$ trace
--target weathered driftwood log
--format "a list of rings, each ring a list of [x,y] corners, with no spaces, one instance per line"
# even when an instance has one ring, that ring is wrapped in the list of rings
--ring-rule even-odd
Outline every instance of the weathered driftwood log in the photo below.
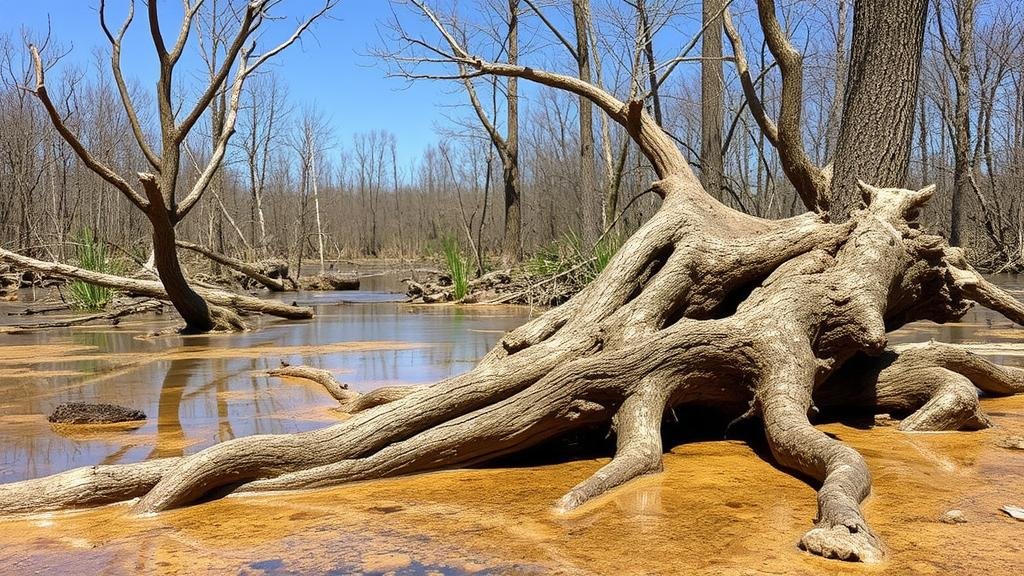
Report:
[[[329,291],[358,290],[360,286],[360,279],[354,275],[348,275],[335,272],[326,272],[312,276],[299,277],[299,284],[302,290],[313,291]]]
[[[132,295],[144,296],[161,300],[169,300],[161,282],[122,277],[91,271],[65,264],[42,261],[23,256],[0,248],[0,260],[8,262],[15,266],[57,275],[111,288]],[[289,305],[279,301],[255,298],[250,296],[206,288],[196,288],[196,292],[212,305],[211,312],[222,327],[228,329],[237,329],[244,328],[244,324],[232,310],[263,313],[289,319],[304,319],[313,317],[312,308]]]
[[[324,387],[332,397],[339,401],[339,408],[345,412],[352,413],[360,412],[376,406],[388,403],[401,398],[415,391],[418,387],[408,386],[381,387],[364,394],[349,390],[347,385],[339,381],[327,370],[304,366],[298,366],[282,365],[282,367],[268,371],[268,375],[277,377],[305,379],[312,381]]]
[[[817,402],[833,413],[853,411],[909,412],[903,428],[914,430],[974,429],[988,423],[965,392],[973,386],[998,395],[1024,392],[1022,372],[1001,368],[951,347],[887,350],[887,333],[915,320],[955,321],[976,301],[1021,324],[1024,305],[982,278],[941,238],[923,233],[914,220],[935,190],[878,189],[863,184],[865,205],[842,224],[812,213],[775,222],[727,208],[705,192],[669,136],[647,115],[642,102],[624,103],[586,82],[533,68],[486,62],[469,57],[449,38],[460,63],[486,74],[516,76],[565,89],[589,98],[626,129],[659,176],[652,188],[663,198],[661,207],[621,248],[597,279],[568,301],[505,335],[474,369],[361,412],[334,426],[299,434],[255,436],[230,440],[176,461],[120,467],[98,467],[0,487],[0,513],[50,509],[140,498],[134,509],[144,513],[171,509],[229,491],[271,491],[323,486],[472,465],[514,452],[580,427],[615,422],[616,452],[610,462],[568,491],[555,508],[568,511],[638,476],[662,470],[661,420],[668,409],[682,405],[706,406],[761,422],[772,456],[781,465],[818,483],[818,518],[800,542],[806,550],[829,557],[869,561],[881,558],[881,546],[859,509],[872,484],[866,462],[856,451],[812,426],[808,416]]]
[[[179,247],[196,252],[214,261],[237,271],[254,280],[268,289],[275,292],[280,292],[288,290],[283,280],[272,278],[261,271],[257,266],[217,252],[198,244],[177,239],[175,244]]]
[[[126,316],[159,310],[162,306],[162,302],[155,300],[148,300],[140,302],[134,302],[116,307],[114,310],[58,320],[26,324],[17,324],[10,327],[0,327],[0,332],[8,332],[12,329],[22,331],[77,326],[100,320],[111,320],[115,322]],[[65,309],[66,307],[55,307],[54,309]]]

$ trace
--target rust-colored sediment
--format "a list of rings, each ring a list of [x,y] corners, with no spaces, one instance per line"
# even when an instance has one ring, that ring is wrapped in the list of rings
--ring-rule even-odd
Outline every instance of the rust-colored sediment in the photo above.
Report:
[[[865,504],[866,516],[886,545],[887,560],[875,566],[826,561],[799,551],[796,544],[816,513],[814,488],[777,469],[739,441],[684,444],[665,456],[665,473],[635,481],[570,516],[553,515],[550,506],[577,482],[593,473],[605,460],[579,461],[534,468],[464,470],[358,484],[325,490],[274,495],[243,495],[148,517],[132,517],[126,505],[0,521],[0,574],[395,573],[426,574],[857,574],[982,574],[989,576],[1021,573],[1024,525],[998,510],[1005,504],[1024,505],[1024,452],[999,447],[1001,439],[1024,435],[1024,397],[982,401],[998,427],[973,433],[904,434],[889,426],[864,430],[836,424],[821,427],[864,453],[875,477],[874,492]],[[5,346],[0,365],[11,371],[0,389],[0,427],[4,440],[0,478],[46,475],[85,461],[128,462],[148,457],[179,455],[245,432],[248,419],[287,421],[290,428],[325,425],[342,417],[330,410],[335,404],[319,387],[291,382],[262,385],[256,376],[269,366],[249,361],[232,364],[220,359],[318,355],[361,350],[351,343],[298,346],[188,346],[148,353],[141,345],[114,355],[93,346],[59,343],[41,337],[40,346]],[[36,407],[48,404],[54,390],[88,389],[102,401],[127,392],[155,402],[150,419],[141,429],[104,427],[75,431],[54,430]],[[1019,347],[997,344],[1021,341],[1024,331],[1005,327],[1005,320],[974,314],[967,323],[944,328],[920,322],[894,335],[893,342],[928,340],[997,342],[983,351],[999,360],[1020,364]],[[966,524],[944,524],[939,518],[951,509],[962,511]],[[46,372],[60,368],[96,374],[82,380]],[[163,379],[139,389],[130,382],[141,375]],[[361,348],[366,351],[397,344],[422,345],[376,342]],[[415,360],[426,368],[441,360],[427,356]]]
[[[133,573],[139,571],[170,573],[321,573],[379,573],[402,569],[446,573],[683,574],[1019,574],[1024,525],[999,511],[1002,504],[1024,504],[1024,453],[997,446],[1002,437],[1024,434],[1024,398],[986,400],[984,404],[999,427],[976,433],[904,434],[889,426],[863,430],[836,424],[823,427],[863,452],[875,476],[875,491],[866,504],[867,516],[887,546],[888,557],[881,565],[869,566],[822,560],[797,550],[796,543],[816,513],[813,488],[772,467],[740,442],[706,442],[679,446],[666,456],[665,473],[634,482],[570,517],[551,514],[550,505],[575,482],[593,472],[603,461],[582,461],[535,468],[453,471],[302,493],[240,496],[145,518],[130,517],[126,506],[0,522],[0,566],[18,573]],[[939,519],[950,509],[962,510],[966,524],[945,524]]]

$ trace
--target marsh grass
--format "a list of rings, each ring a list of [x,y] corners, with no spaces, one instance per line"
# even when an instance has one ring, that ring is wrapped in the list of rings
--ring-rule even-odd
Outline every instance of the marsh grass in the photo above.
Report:
[[[557,240],[539,249],[526,264],[527,270],[533,275],[543,277],[563,275],[563,281],[577,291],[581,289],[601,273],[621,246],[624,240],[622,236],[617,234],[608,234],[595,245],[592,250],[585,246],[582,238],[577,232],[569,232]]]
[[[79,233],[76,242],[76,257],[79,267],[92,271],[110,274],[117,274],[119,270],[115,263],[108,257],[106,249],[90,230],[86,229]],[[104,308],[113,298],[116,292],[109,288],[94,285],[78,280],[69,283],[68,291],[69,299],[74,307],[81,310],[98,310]]]
[[[458,242],[454,237],[448,236],[444,236],[441,241],[442,252],[445,262],[447,268],[452,280],[453,290],[453,295],[456,301],[463,298],[467,295],[469,288],[469,264],[467,258],[463,256]]]

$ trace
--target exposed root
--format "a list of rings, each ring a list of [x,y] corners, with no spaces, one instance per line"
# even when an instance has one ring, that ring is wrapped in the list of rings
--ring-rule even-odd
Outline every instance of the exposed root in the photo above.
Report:
[[[899,426],[902,431],[918,431],[976,430],[989,427],[991,423],[981,410],[978,391],[997,396],[1024,393],[1024,370],[1012,367],[999,366],[958,346],[932,342],[924,344],[913,344],[890,349],[878,357],[859,357],[849,362],[814,394],[815,402],[827,415],[838,416],[844,413],[873,413],[882,412],[907,416]]]
[[[348,389],[347,385],[339,381],[327,370],[300,365],[296,366],[286,364],[282,362],[282,367],[267,371],[268,375],[277,377],[294,378],[309,380],[323,386],[332,397],[344,403],[359,395]]]
[[[673,174],[654,184],[665,204],[619,251],[599,277],[568,302],[507,334],[473,370],[430,386],[389,388],[358,395],[324,371],[293,366],[272,374],[306,378],[322,384],[354,416],[334,426],[300,434],[238,438],[153,469],[149,463],[118,469],[119,483],[93,492],[106,478],[80,471],[37,481],[0,486],[0,512],[95,504],[143,495],[135,511],[157,512],[230,491],[265,491],[315,487],[470,465],[523,449],[573,429],[613,420],[618,437],[615,458],[561,499],[557,508],[568,511],[637,477],[661,470],[662,445],[658,427],[666,407],[689,404],[761,416],[771,451],[779,464],[819,482],[817,523],[800,541],[805,550],[830,558],[877,562],[883,551],[859,508],[871,488],[870,472],[859,453],[811,426],[807,413],[816,405],[831,415],[883,412],[906,415],[903,430],[973,429],[987,425],[974,387],[988,394],[1024,393],[1024,370],[999,367],[956,347],[935,344],[886,350],[887,331],[921,318],[941,322],[957,320],[975,299],[1019,321],[1024,319],[1024,306],[971,271],[938,237],[925,235],[908,222],[933,192],[867,188],[869,204],[844,225],[829,224],[810,214],[773,223],[731,210],[709,198],[688,174]],[[45,486],[64,486],[73,477],[77,492],[47,500]]]
[[[860,503],[870,494],[871,476],[863,457],[856,451],[813,427],[806,417],[811,402],[808,388],[799,386],[799,382],[813,377],[813,373],[795,364],[781,366],[759,390],[758,399],[771,452],[779,463],[822,483],[818,491],[818,515],[814,529],[805,534],[800,543],[805,550],[824,557],[850,561],[879,562],[883,555],[879,542],[868,526],[860,510]]]
[[[616,425],[617,443],[615,455],[611,461],[586,480],[577,485],[556,503],[555,507],[558,512],[571,512],[589,500],[633,479],[648,474],[659,472],[663,469],[661,423],[666,401],[664,386],[648,385],[628,397],[616,413]]]
[[[332,397],[339,401],[339,409],[344,412],[352,414],[401,399],[421,388],[414,386],[402,386],[382,387],[363,394],[348,389],[347,384],[338,381],[329,371],[305,366],[290,366],[282,363],[282,368],[269,370],[268,375],[272,376],[304,379],[313,381],[325,388]]]
[[[924,405],[901,422],[898,429],[905,431],[977,430],[990,427],[991,423],[981,411],[976,389],[969,379],[959,374],[939,368],[935,368],[920,375],[936,383],[935,389],[932,396]]]
[[[247,330],[247,327],[239,314],[228,308],[214,305],[210,305],[209,309],[211,317],[214,323],[214,330],[224,332],[242,332]]]

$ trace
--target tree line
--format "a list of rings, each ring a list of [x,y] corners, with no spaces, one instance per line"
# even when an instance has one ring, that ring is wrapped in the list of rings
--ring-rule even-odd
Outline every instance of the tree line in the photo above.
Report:
[[[345,121],[289,94],[286,71],[268,66],[254,72],[241,87],[233,133],[192,215],[177,225],[178,236],[249,260],[276,254],[296,263],[369,256],[416,257],[434,251],[445,234],[512,262],[571,231],[593,241],[610,225],[630,233],[657,208],[658,199],[644,192],[652,169],[623,130],[585,99],[560,92],[518,87],[515,78],[442,78],[420,71],[426,55],[408,51],[415,15],[396,11],[395,20],[377,23],[385,40],[372,49],[382,71],[404,81],[448,83],[464,95],[465,108],[449,113],[451,123],[439,125],[437,143],[416,154],[401,151],[402,135],[379,130],[341,138]],[[802,212],[803,205],[759,116],[785,120],[784,63],[773,56],[752,1],[639,1],[629,2],[482,0],[434,9],[475,53],[515,62],[539,62],[631,98],[642,98],[653,117],[673,136],[710,191],[728,205],[757,216],[779,218]],[[109,46],[78,62],[39,30],[0,37],[0,244],[17,252],[57,261],[68,261],[82,229],[145,260],[151,247],[148,219],[75,153],[29,90],[37,75],[27,45],[34,38],[43,49],[42,65],[53,79],[47,87],[57,114],[88,149],[118,174],[134,174],[149,164],[133,135],[133,128],[160,140],[160,95],[111,71]],[[892,128],[913,131],[907,180],[878,184],[939,185],[924,221],[991,270],[1018,270],[1024,245],[1024,164],[1024,52],[1020,10],[1011,3],[971,0],[915,1],[925,40],[913,125]],[[848,90],[848,83],[892,82],[874,70],[850,68],[851,51],[879,49],[856,41],[852,2],[840,0],[781,5],[778,25],[794,41],[801,63],[801,121],[794,136],[806,148],[805,162],[830,169],[837,180],[866,169],[851,161],[863,155],[842,148],[839,128],[849,106],[872,107]],[[231,90],[220,89],[203,107],[195,127],[182,140],[180,194],[194,187],[214,158]],[[212,75],[230,47],[219,19],[237,17],[240,4],[208,5],[197,14],[196,36]],[[743,55],[742,69],[722,16],[727,3]],[[912,36],[903,22],[888,34],[896,41]],[[133,98],[136,120],[122,104],[122,87]],[[840,214],[853,206],[840,199],[829,210]]]

